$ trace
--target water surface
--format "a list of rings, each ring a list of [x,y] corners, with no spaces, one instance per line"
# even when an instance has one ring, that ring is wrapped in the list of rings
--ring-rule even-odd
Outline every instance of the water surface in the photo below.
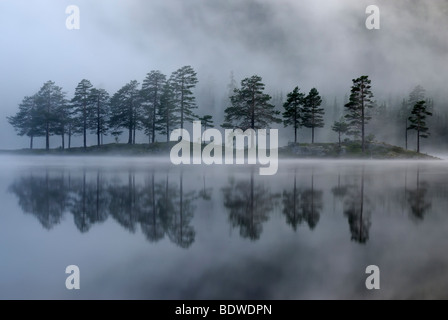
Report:
[[[448,161],[288,161],[280,162],[278,174],[271,176],[259,176],[257,166],[171,166],[161,160],[148,158],[14,157],[2,156],[0,167],[0,299],[310,299],[447,298],[448,268]],[[365,268],[373,263],[381,269],[381,289],[370,291],[365,288]],[[81,290],[65,289],[65,267],[74,264],[80,267],[81,273]]]

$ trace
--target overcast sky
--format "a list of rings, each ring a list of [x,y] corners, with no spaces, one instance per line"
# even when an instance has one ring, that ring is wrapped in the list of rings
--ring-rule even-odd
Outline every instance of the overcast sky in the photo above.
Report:
[[[0,135],[0,149],[22,148],[28,146],[28,139],[17,137],[5,117],[14,114],[23,96],[36,93],[45,81],[53,80],[71,96],[78,82],[84,78],[89,79],[95,86],[104,88],[112,94],[130,80],[137,79],[140,83],[150,70],[158,69],[167,74],[184,65],[193,65],[199,76],[198,94],[208,90],[225,96],[230,71],[234,71],[236,80],[256,74],[262,76],[270,92],[281,90],[288,93],[298,84],[305,92],[314,86],[326,97],[342,97],[349,91],[352,79],[365,74],[370,75],[375,95],[382,96],[389,94],[406,95],[415,85],[420,84],[441,101],[445,98],[448,69],[448,0],[423,1],[305,0],[91,0],[82,1],[48,0],[0,0]],[[81,30],[66,30],[66,6],[74,4],[80,7]],[[379,6],[381,17],[381,30],[366,30],[366,7],[373,4]],[[200,105],[201,110],[207,111],[208,106]],[[55,138],[52,147],[61,142]]]

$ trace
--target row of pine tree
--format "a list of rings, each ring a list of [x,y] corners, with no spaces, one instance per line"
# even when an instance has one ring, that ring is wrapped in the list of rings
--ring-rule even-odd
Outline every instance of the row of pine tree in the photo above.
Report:
[[[69,100],[63,90],[52,81],[46,82],[37,93],[23,98],[17,113],[7,119],[21,137],[25,135],[30,138],[30,148],[33,149],[33,138],[38,137],[45,137],[46,149],[50,149],[50,135],[60,135],[63,149],[68,136],[68,148],[71,148],[72,135],[81,135],[83,139],[83,148],[87,147],[87,134],[96,134],[98,147],[102,144],[103,136],[109,134],[114,135],[117,142],[124,129],[128,132],[128,144],[135,144],[137,131],[143,131],[148,138],[148,143],[154,143],[157,134],[165,135],[168,142],[172,130],[184,127],[185,123],[195,120],[201,121],[204,128],[213,127],[213,117],[207,114],[201,117],[194,112],[197,107],[193,91],[198,81],[196,71],[190,66],[185,66],[175,71],[168,77],[159,71],[153,70],[147,74],[141,85],[135,80],[128,82],[111,97],[106,90],[94,87],[89,80],[84,79],[77,85],[73,98]],[[225,116],[222,128],[258,129],[269,128],[272,123],[283,123],[285,127],[290,126],[294,129],[294,140],[296,144],[298,131],[301,127],[311,128],[311,142],[315,143],[315,130],[324,127],[324,117],[325,111],[322,107],[322,98],[317,89],[313,88],[306,95],[297,86],[287,95],[282,112],[271,103],[272,97],[265,93],[265,86],[260,76],[255,75],[241,81],[240,87],[234,88],[230,95],[230,106],[224,110]],[[345,116],[333,123],[332,128],[338,135],[339,146],[343,135],[353,136],[355,140],[360,140],[363,153],[366,149],[366,125],[371,118],[370,110],[376,105],[373,96],[370,79],[366,75],[353,80],[350,97],[345,105]],[[420,152],[420,138],[427,138],[429,134],[425,118],[431,115],[421,87],[417,87],[411,94],[412,107],[406,116],[406,131],[414,129],[417,133],[417,151]]]

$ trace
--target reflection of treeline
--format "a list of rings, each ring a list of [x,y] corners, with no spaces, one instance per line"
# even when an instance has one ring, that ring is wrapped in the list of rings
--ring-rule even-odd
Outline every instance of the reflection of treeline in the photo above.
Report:
[[[133,233],[136,232],[138,226],[149,241],[159,241],[166,236],[179,247],[189,247],[195,240],[195,231],[191,224],[194,212],[194,202],[197,197],[196,192],[186,192],[183,187],[183,180],[182,175],[175,180],[167,175],[156,181],[154,173],[148,175],[142,183],[136,183],[136,174],[129,172],[126,180],[116,179],[108,182],[100,172],[89,174],[85,172],[75,177],[61,173],[57,175],[47,172],[43,174],[32,174],[19,178],[10,186],[10,190],[18,197],[20,206],[25,213],[29,213],[35,216],[45,229],[50,229],[60,223],[65,213],[70,212],[73,216],[75,225],[80,232],[87,232],[94,224],[104,222],[110,215],[123,227]]]
[[[65,213],[73,214],[74,223],[80,232],[87,232],[94,224],[103,222],[110,216],[126,229],[133,233],[140,229],[148,241],[155,242],[166,237],[178,246],[187,248],[195,241],[195,231],[192,224],[197,199],[216,201],[211,188],[207,188],[205,174],[202,183],[185,186],[183,174],[174,175],[161,172],[156,174],[152,172],[140,176],[130,170],[123,177],[106,178],[102,172],[83,172],[75,176],[62,171],[25,175],[18,179],[10,186],[10,190],[18,197],[19,205],[25,213],[29,213],[35,216],[45,229],[49,229],[61,222]],[[253,173],[239,179],[229,178],[227,185],[222,188],[223,204],[231,226],[238,229],[241,237],[256,240],[260,238],[263,231],[263,224],[267,222],[276,208],[284,215],[287,224],[296,232],[300,225],[305,225],[311,230],[315,230],[324,209],[324,194],[322,187],[313,170],[309,174],[299,175],[295,172],[287,178],[288,187],[280,193],[272,192],[268,185],[261,182]],[[402,187],[379,189],[369,187],[370,177],[363,172],[347,174],[342,182],[340,174],[337,183],[330,189],[333,196],[333,212],[337,208],[336,201],[341,204],[341,213],[347,219],[352,240],[361,243],[366,243],[369,239],[372,211],[375,205],[380,211],[391,210],[407,211],[414,221],[422,221],[431,207],[429,186],[418,170],[414,173],[405,172]]]

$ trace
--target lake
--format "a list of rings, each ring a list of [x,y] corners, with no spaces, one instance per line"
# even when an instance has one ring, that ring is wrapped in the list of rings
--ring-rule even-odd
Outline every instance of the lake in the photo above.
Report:
[[[280,161],[278,173],[272,176],[260,176],[257,166],[173,166],[160,159],[140,158],[1,156],[0,163],[0,299],[377,299],[448,298],[448,161],[328,161],[308,160]],[[80,270],[80,290],[67,290],[65,267],[76,264]],[[367,290],[365,284],[369,264],[380,268],[380,290]]]

